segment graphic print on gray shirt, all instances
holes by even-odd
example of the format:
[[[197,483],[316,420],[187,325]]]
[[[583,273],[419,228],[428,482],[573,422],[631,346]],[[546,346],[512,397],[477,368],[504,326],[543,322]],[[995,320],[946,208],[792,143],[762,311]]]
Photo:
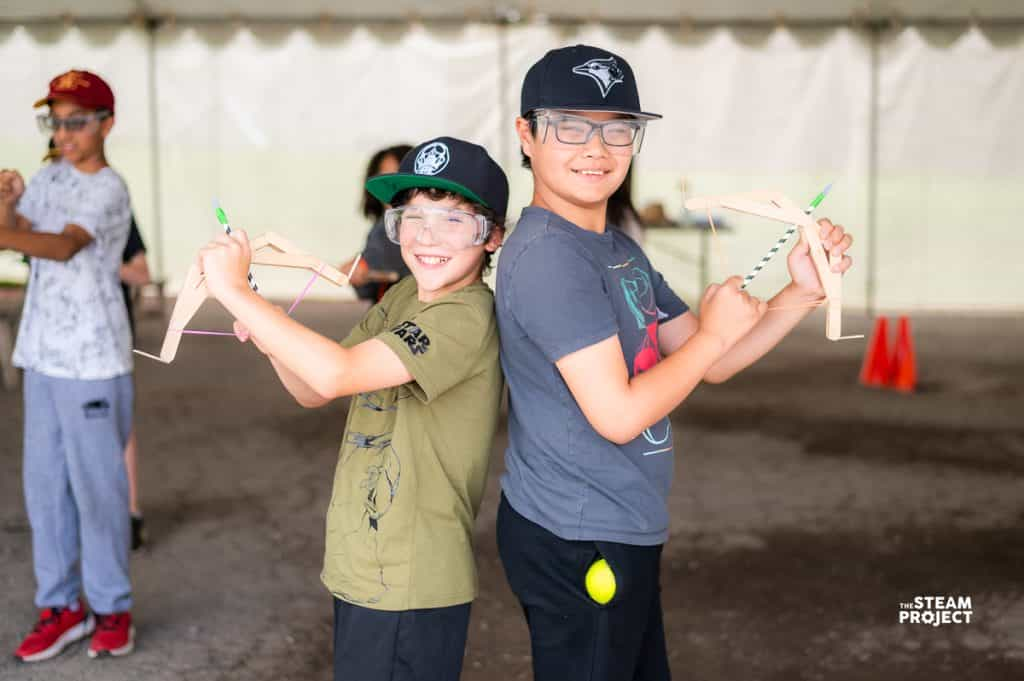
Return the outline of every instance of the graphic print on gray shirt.
[[[85,380],[106,380],[132,371],[131,341],[126,309],[122,299],[119,271],[131,221],[131,207],[127,188],[119,175],[108,166],[93,174],[82,173],[65,161],[56,161],[38,172],[30,181],[17,206],[17,211],[31,222],[33,231],[60,234],[68,224],[80,225],[94,239],[65,263],[36,257],[31,259],[29,281],[13,358],[14,364],[52,377]]]
[[[658,324],[680,316],[689,309],[651,265],[641,248],[626,235],[610,227],[604,234],[591,233],[542,208],[528,207],[503,247],[497,271],[496,304],[501,344],[501,361],[510,393],[509,438],[502,489],[516,511],[566,540],[603,540],[639,545],[662,544],[668,537],[667,497],[674,467],[672,430],[669,418],[661,419],[628,444],[618,445],[602,437],[591,427],[554,364],[562,357],[618,334],[631,378],[655,365],[661,358],[657,338]]]

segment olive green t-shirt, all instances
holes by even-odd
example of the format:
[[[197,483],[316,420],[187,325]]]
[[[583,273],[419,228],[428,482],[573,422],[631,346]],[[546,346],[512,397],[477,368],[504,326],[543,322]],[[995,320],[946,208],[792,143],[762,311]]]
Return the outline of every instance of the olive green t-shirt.
[[[405,610],[449,606],[472,601],[478,590],[472,543],[473,523],[483,495],[503,387],[493,296],[489,288],[480,281],[429,303],[418,301],[416,281],[410,275],[389,290],[342,343],[346,348],[376,337],[396,353],[414,379],[401,386],[353,396],[340,452],[327,519],[326,548],[322,581],[336,598],[378,610]]]

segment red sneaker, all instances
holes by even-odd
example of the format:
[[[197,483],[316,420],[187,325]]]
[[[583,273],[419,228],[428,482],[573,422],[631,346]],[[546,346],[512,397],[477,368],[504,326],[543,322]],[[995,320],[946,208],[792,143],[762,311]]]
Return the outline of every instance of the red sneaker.
[[[96,614],[96,630],[91,642],[87,655],[91,658],[107,656],[121,656],[129,654],[134,649],[134,629],[130,612],[122,612],[106,615]]]
[[[28,634],[14,654],[17,659],[23,662],[37,662],[55,657],[69,645],[89,635],[94,630],[95,620],[85,607],[80,599],[78,611],[73,611],[67,608],[46,608],[40,612],[39,619],[31,633]]]

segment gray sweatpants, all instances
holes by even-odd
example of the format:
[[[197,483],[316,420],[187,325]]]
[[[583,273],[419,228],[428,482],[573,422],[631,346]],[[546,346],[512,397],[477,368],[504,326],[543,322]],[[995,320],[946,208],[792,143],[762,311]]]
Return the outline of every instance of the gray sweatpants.
[[[130,610],[132,604],[128,565],[130,537],[129,491],[123,453],[132,422],[133,387],[131,374],[105,380],[80,380],[55,378],[26,369],[24,379],[25,426],[24,431],[24,492],[32,533],[34,568],[37,584],[36,607],[67,607],[75,602],[83,588],[92,610],[104,614]]]

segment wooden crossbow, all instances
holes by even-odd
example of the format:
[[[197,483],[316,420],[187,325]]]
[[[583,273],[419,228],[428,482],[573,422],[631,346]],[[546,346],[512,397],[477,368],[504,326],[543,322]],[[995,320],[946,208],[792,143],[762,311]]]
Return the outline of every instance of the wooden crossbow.
[[[308,269],[337,286],[348,284],[348,276],[322,261],[303,252],[283,237],[272,231],[251,240],[252,264],[303,269]],[[204,277],[197,263],[190,267],[176,300],[159,356],[135,350],[137,354],[169,364],[174,360],[186,326],[209,296]]]
[[[764,191],[693,198],[686,201],[685,205],[688,210],[709,212],[714,208],[724,208],[798,226],[809,245],[811,257],[825,292],[825,297],[822,303],[826,305],[826,338],[833,341],[864,337],[860,335],[842,336],[842,275],[831,270],[831,259],[820,239],[816,221],[793,201],[779,192]]]

